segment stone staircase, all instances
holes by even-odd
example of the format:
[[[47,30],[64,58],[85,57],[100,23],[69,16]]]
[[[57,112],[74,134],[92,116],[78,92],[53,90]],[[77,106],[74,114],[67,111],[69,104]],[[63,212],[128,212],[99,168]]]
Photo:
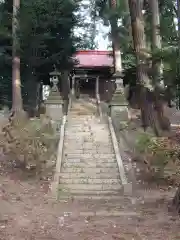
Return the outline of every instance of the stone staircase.
[[[123,191],[116,159],[109,130],[107,123],[102,123],[96,115],[96,108],[88,102],[88,107],[82,100],[75,103],[74,104],[68,116],[65,132],[63,155],[60,178],[59,195],[60,199],[72,197],[78,199],[95,198],[93,199],[118,198]]]

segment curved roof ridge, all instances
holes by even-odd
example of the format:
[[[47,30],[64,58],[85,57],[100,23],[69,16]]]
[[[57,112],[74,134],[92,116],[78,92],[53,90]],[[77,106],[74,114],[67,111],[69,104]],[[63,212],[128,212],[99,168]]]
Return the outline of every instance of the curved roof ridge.
[[[74,56],[78,63],[77,62],[76,67],[112,67],[113,65],[113,59],[111,55],[112,51],[104,50],[106,51],[98,50],[81,50],[76,52],[75,56]]]

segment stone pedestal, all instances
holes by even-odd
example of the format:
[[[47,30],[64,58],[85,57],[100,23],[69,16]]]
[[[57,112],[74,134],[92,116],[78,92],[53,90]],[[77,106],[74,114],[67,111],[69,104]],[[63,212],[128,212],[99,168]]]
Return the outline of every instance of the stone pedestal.
[[[113,95],[110,105],[110,115],[113,117],[118,117],[120,121],[128,121],[128,107],[127,109],[128,104],[126,99],[125,97],[123,83],[122,79],[118,75],[117,77],[115,74],[114,79],[115,77],[116,87],[117,85],[115,93]]]
[[[52,78],[53,85],[52,90],[51,88],[50,93],[46,101],[45,100],[46,110],[46,115],[48,115],[52,120],[54,127],[58,130],[61,123],[62,118],[63,114],[63,100],[61,96],[57,86],[58,82],[58,78],[54,78],[53,80]]]

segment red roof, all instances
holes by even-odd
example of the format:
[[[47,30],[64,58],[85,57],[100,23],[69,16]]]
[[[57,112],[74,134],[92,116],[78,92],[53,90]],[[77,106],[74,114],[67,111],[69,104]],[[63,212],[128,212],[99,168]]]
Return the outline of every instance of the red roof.
[[[113,65],[113,60],[112,56],[110,56],[112,52],[111,51],[107,51],[89,50],[86,50],[82,51],[78,51],[75,56],[75,58],[78,62],[76,66],[77,67],[91,68],[92,67],[112,67]]]

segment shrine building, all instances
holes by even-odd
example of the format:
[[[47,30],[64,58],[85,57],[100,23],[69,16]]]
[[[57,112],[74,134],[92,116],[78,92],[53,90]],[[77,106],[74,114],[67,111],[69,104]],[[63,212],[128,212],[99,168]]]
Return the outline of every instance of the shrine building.
[[[82,50],[84,51],[79,51],[75,54],[74,58],[76,63],[72,72],[71,73],[70,82],[70,86],[74,94],[78,99],[81,95],[86,94],[91,95],[89,96],[94,97],[98,90],[101,100],[106,101],[110,101],[114,92],[115,88],[115,81],[111,80],[114,72],[114,67],[112,53],[111,51],[88,50]]]

